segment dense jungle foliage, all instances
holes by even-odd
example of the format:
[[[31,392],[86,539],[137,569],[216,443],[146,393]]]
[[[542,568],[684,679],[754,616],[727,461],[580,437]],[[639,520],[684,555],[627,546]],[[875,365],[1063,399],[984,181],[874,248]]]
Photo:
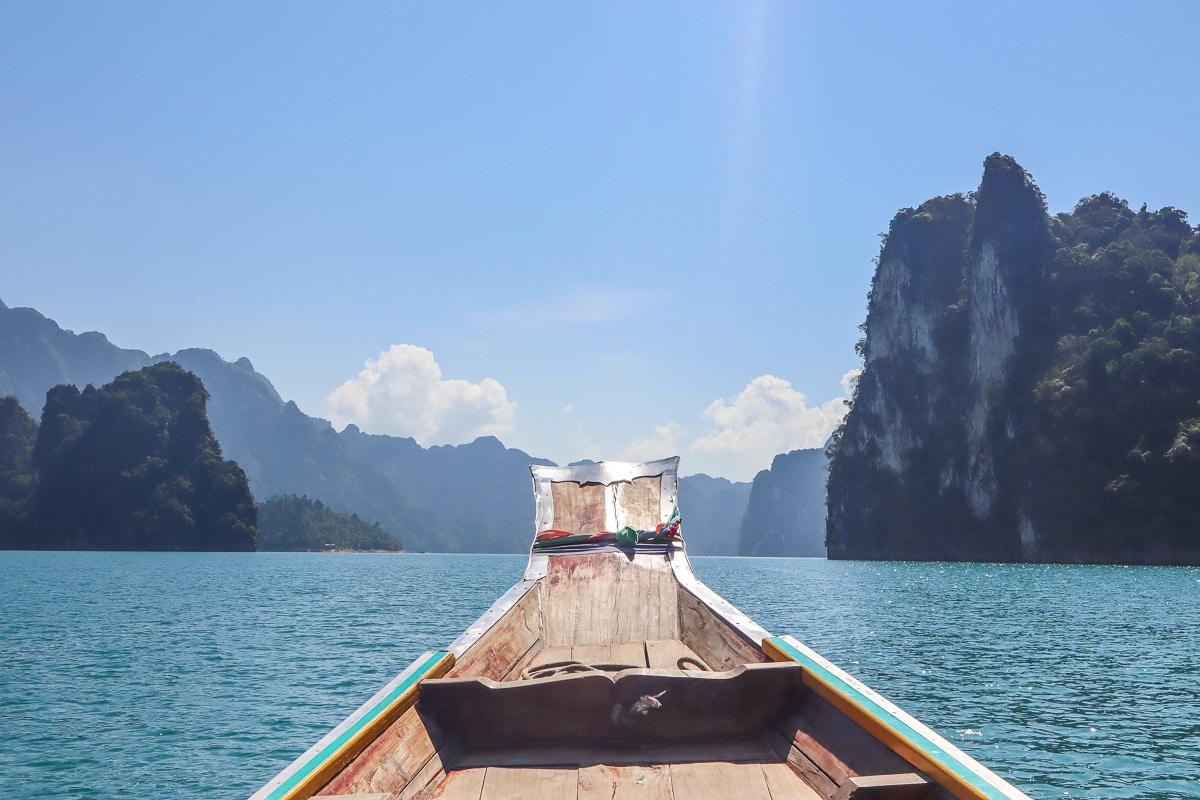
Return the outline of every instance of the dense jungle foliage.
[[[1200,563],[1200,332],[1200,232],[1189,225],[1186,213],[1173,207],[1133,210],[1126,201],[1106,192],[1082,199],[1072,211],[1049,216],[1041,192],[1013,159],[997,154],[988,159],[979,192],[936,199],[897,215],[883,244],[859,352],[867,358],[850,413],[832,443],[827,538],[831,557],[1143,563]]]
[[[260,504],[258,521],[259,529],[259,550],[286,551],[356,550],[361,551],[402,551],[403,546],[400,540],[382,528],[378,522],[370,524],[362,520],[355,514],[346,514],[334,511],[318,500],[312,500],[306,496],[289,495],[272,497]]]
[[[37,425],[13,395],[0,399],[0,550],[29,540],[31,530],[33,489],[32,470],[32,455],[37,435]]]
[[[0,454],[0,513],[20,523],[0,528],[0,547],[41,549],[184,550],[255,550],[258,514],[244,474],[236,463],[224,460],[206,416],[207,393],[197,376],[168,361],[132,372],[126,372],[101,388],[60,385],[50,391],[31,444],[31,420],[12,397],[0,404],[0,422],[4,437]]]
[[[1175,560],[1175,554],[1200,550],[1200,330],[1200,235],[1189,226],[1185,212],[1172,208],[1132,211],[1126,202],[1108,193],[1083,199],[1071,213],[1059,214],[1050,225],[1058,245],[1046,284],[1048,363],[1032,382],[1029,424],[1017,442],[1015,470],[1029,476],[1031,509],[1046,527],[1074,530],[1077,543],[1105,552],[1150,555],[1149,561]]]

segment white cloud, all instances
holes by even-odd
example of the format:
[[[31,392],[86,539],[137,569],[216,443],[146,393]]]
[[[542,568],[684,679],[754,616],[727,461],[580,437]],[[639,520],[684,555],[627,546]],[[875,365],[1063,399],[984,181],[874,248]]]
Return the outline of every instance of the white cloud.
[[[512,432],[515,404],[508,400],[504,386],[489,377],[475,384],[463,379],[443,379],[442,372],[431,351],[414,345],[398,344],[381,353],[378,359],[366,361],[358,376],[344,383],[327,397],[331,420],[337,428],[352,423],[369,432],[412,437],[425,447],[434,444],[460,444],[485,435],[502,435]]]
[[[863,371],[863,368],[855,368],[845,373],[841,379],[841,384],[846,397],[848,398],[852,397],[855,389]]]
[[[770,375],[764,375],[754,379],[729,403],[722,399],[714,401],[703,413],[711,425],[710,430],[692,443],[689,449],[696,452],[707,465],[719,461],[720,466],[710,473],[724,476],[734,480],[748,480],[759,470],[769,467],[773,456],[796,449],[822,447],[846,413],[844,398],[838,397],[814,407],[809,407],[806,397],[792,388],[789,382]],[[843,387],[852,379],[851,372],[843,377]]]
[[[680,439],[685,432],[677,423],[669,422],[663,425],[656,426],[654,433],[648,437],[635,441],[622,451],[620,455],[621,460],[634,461],[643,461],[654,460],[674,455],[680,451]]]

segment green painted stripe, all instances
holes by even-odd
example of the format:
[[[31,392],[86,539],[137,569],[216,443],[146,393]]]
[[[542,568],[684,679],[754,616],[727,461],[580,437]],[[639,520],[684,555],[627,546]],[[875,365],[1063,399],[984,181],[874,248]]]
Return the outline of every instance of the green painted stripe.
[[[344,731],[325,746],[267,796],[265,800],[280,800],[314,773],[334,754],[343,746],[387,710],[389,706],[419,681],[450,653],[443,651],[438,651],[433,653],[411,674]]]
[[[844,672],[830,670],[827,666],[813,659],[780,637],[772,636],[767,641],[792,660],[800,664],[880,723],[914,748],[923,753],[943,770],[966,784],[980,796],[992,800],[1011,800],[1014,796],[1022,797],[1013,786],[1008,792],[986,779],[956,753],[949,751],[929,737],[928,733],[913,726],[847,680]]]

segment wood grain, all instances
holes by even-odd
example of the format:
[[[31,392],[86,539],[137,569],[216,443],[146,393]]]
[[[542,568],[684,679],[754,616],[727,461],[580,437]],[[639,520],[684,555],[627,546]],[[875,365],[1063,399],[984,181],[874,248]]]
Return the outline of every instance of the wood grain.
[[[414,706],[407,710],[319,792],[318,796],[376,792],[398,792],[435,756],[436,746]]]
[[[666,556],[658,554],[639,554],[633,557],[616,551],[550,558],[547,575],[539,584],[544,630],[543,639],[545,647],[588,645],[679,638],[678,586]]]
[[[428,794],[423,796],[421,800],[481,800],[486,771],[483,767],[474,769],[457,770],[450,773]]]
[[[674,764],[670,766],[672,789],[675,797],[691,800],[711,800],[733,798],[740,800],[772,800],[759,764],[735,764],[727,762],[700,762],[695,763]]]
[[[538,592],[536,587],[531,589],[486,632],[457,659],[454,667],[447,673],[447,677],[486,677],[501,681],[510,672],[516,663],[530,651],[539,638],[540,619],[538,605]]]
[[[681,635],[673,638],[679,638],[692,649],[714,670],[726,670],[740,664],[763,662],[769,660],[757,644],[749,641],[713,613],[711,609],[688,591],[680,588],[678,592],[678,607]]]
[[[827,800],[827,795],[823,795],[807,783],[785,763],[763,763],[761,768],[772,800]]]
[[[578,792],[578,776],[576,769],[546,768],[517,769],[500,767],[488,767],[484,779],[482,796],[491,800],[575,800]]]
[[[578,768],[578,800],[672,800],[671,784],[669,767],[661,765],[632,765],[626,766],[595,765]]]

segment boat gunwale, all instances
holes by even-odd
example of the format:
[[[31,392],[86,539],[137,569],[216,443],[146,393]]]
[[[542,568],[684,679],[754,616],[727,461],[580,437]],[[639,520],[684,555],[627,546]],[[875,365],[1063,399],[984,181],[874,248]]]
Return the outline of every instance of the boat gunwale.
[[[762,643],[762,650],[775,661],[796,661],[803,667],[802,682],[903,758],[935,778],[936,782],[962,800],[1031,800],[1028,796],[935,732],[929,727],[871,688],[790,635],[768,636]]]
[[[310,797],[331,779],[334,773],[359,754],[402,714],[415,704],[420,684],[424,679],[443,675],[453,667],[456,656],[445,650],[425,652],[357,709],[251,796],[249,800],[293,800]]]

